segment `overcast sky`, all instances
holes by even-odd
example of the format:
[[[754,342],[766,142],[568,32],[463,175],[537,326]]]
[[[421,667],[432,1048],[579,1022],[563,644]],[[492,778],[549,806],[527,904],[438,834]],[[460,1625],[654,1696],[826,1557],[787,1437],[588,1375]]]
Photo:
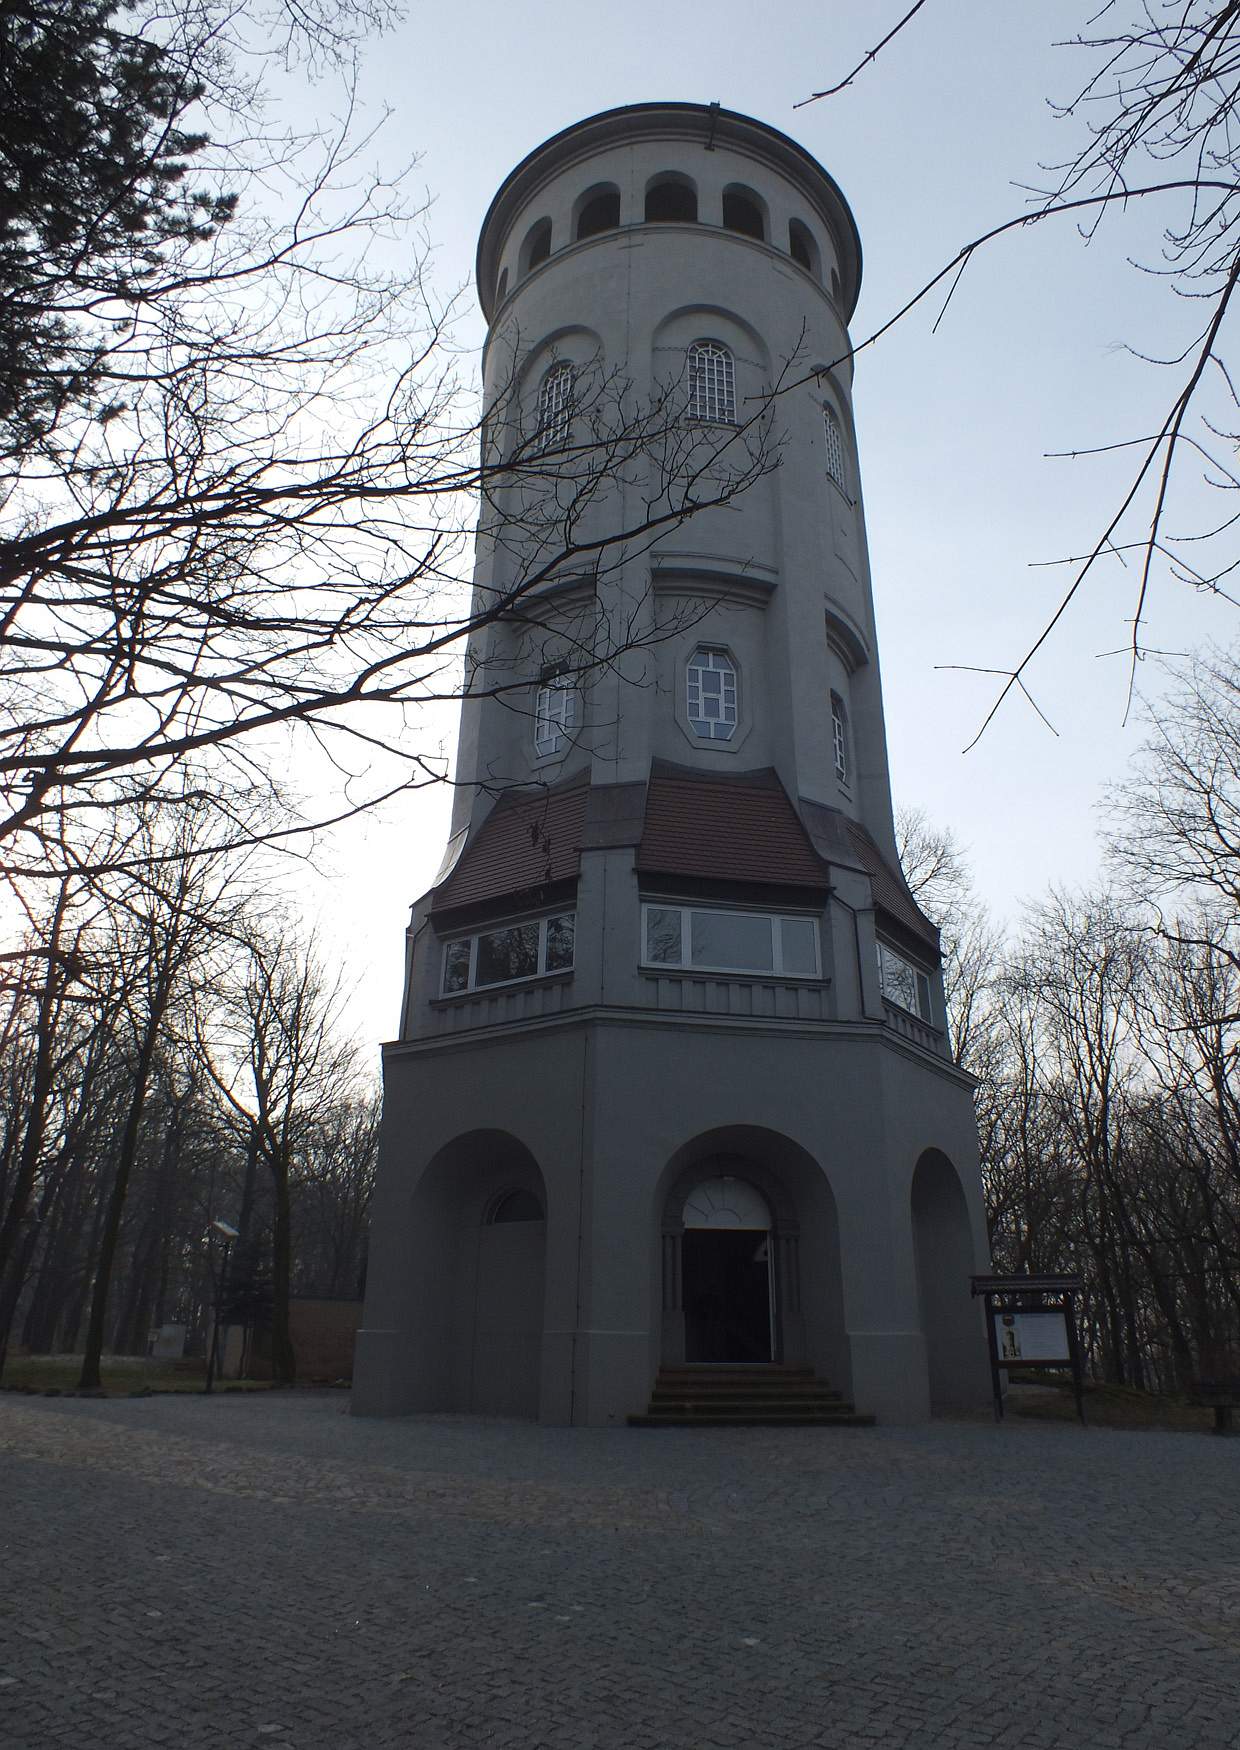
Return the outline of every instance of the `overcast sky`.
[[[994,696],[996,682],[943,665],[1011,666],[1046,623],[1067,577],[1055,561],[1087,550],[1109,520],[1122,488],[1124,458],[1049,460],[1046,454],[1140,436],[1160,425],[1177,381],[1132,355],[1176,352],[1201,317],[1126,259],[1157,260],[1157,215],[1143,211],[1110,224],[1086,247],[1067,221],[1017,232],[975,261],[933,336],[933,304],[858,359],[855,402],[895,797],[955,831],[967,848],[981,897],[1007,918],[1052,883],[1087,882],[1097,868],[1097,805],[1144,735],[1139,720],[1123,725],[1129,671],[1122,654],[1135,596],[1134,572],[1113,562],[1099,573],[1032,668],[1029,682],[1056,735],[1019,701],[1009,705],[973,751],[964,753]],[[734,0],[631,0],[613,7],[530,0],[518,8],[472,0],[432,8],[413,3],[402,29],[371,45],[363,70],[366,103],[393,111],[380,147],[388,163],[414,152],[429,195],[434,282],[442,295],[469,281],[480,222],[496,187],[517,161],[553,132],[603,108],[650,100],[718,101],[784,130],[810,150],[839,182],[859,225],[866,264],[852,338],[860,342],[969,239],[1020,209],[1040,164],[1063,158],[1081,139],[1080,123],[1056,121],[1047,99],[1070,97],[1094,63],[1083,50],[1061,47],[1093,9],[1081,0],[1042,0],[1035,6],[980,0],[933,0],[906,34],[845,94],[798,110],[797,100],[840,77],[905,9],[905,0],[784,0],[763,9]],[[337,839],[320,861],[330,873],[310,898],[359,987],[354,1011],[363,1037],[374,1042],[396,1031],[407,906],[432,880],[445,840],[446,798],[409,798]],[[1173,651],[1233,638],[1234,611],[1169,587],[1157,592],[1148,614],[1148,645]],[[479,347],[483,327],[471,294],[456,335],[467,348]],[[443,722],[426,726],[430,744],[452,738]]]

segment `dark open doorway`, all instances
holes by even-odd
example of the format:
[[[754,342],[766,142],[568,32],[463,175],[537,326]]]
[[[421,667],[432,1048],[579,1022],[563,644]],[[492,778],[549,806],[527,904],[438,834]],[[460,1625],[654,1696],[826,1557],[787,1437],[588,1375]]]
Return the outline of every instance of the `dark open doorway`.
[[[682,1236],[683,1298],[685,1318],[685,1360],[699,1363],[769,1363],[773,1358],[769,1234],[755,1229],[687,1228]]]

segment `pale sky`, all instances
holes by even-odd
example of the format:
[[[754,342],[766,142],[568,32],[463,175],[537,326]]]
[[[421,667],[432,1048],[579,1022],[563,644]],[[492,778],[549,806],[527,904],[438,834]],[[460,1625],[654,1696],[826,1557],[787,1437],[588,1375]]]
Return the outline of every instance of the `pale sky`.
[[[995,682],[941,665],[1012,666],[1048,618],[1067,574],[1040,564],[1089,550],[1123,494],[1122,459],[1048,460],[1045,454],[1139,436],[1159,426],[1180,379],[1131,355],[1178,352],[1201,315],[1125,259],[1157,259],[1158,215],[1143,211],[1116,219],[1087,247],[1065,220],[1007,237],[974,263],[933,336],[935,306],[912,317],[857,362],[855,402],[895,797],[960,836],[985,903],[1008,919],[1049,884],[1087,882],[1097,869],[1096,805],[1142,739],[1139,721],[1123,726],[1128,670],[1122,655],[1136,593],[1133,568],[1101,568],[1034,666],[1029,684],[1059,734],[1052,735],[1023,703],[1010,703],[973,752],[963,752],[994,696]],[[858,343],[975,234],[1023,209],[1020,187],[1080,142],[1081,124],[1055,121],[1046,99],[1069,97],[1094,63],[1084,51],[1058,47],[1095,9],[1082,1],[932,0],[906,35],[844,95],[795,111],[796,100],[842,76],[906,8],[906,0],[784,0],[762,9],[732,0],[641,0],[590,9],[561,0],[528,0],[519,8],[472,0],[432,8],[414,3],[404,27],[371,46],[364,65],[363,97],[394,112],[376,150],[391,164],[414,152],[429,195],[434,283],[443,296],[470,279],[479,225],[497,185],[523,155],[562,127],[607,107],[652,100],[718,101],[790,133],[823,163],[849,199],[863,239],[864,281],[852,337]],[[358,985],[353,1011],[362,1040],[375,1043],[396,1031],[407,906],[432,881],[446,838],[447,795],[406,799],[340,835],[319,860],[330,873],[306,897]],[[1162,585],[1149,606],[1148,645],[1173,650],[1233,639],[1235,610]],[[471,293],[456,337],[476,354],[484,329]],[[452,724],[427,723],[425,742],[451,747]],[[1176,527],[1197,521],[1187,503]]]

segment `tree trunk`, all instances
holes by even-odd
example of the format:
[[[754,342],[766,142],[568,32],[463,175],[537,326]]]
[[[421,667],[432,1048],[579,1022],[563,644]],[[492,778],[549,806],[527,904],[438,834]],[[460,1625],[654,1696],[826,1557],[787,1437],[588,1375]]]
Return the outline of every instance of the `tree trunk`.
[[[0,1374],[2,1378],[12,1321],[33,1246],[19,1244],[19,1231],[27,1216],[30,1196],[36,1181],[44,1140],[47,1102],[52,1083],[56,1001],[66,979],[60,953],[60,939],[69,891],[67,880],[61,884],[51,922],[46,950],[47,964],[37,1010],[36,1049],[26,1128],[9,1205],[0,1228]]]
[[[276,1384],[290,1386],[295,1383],[295,1359],[290,1332],[291,1247],[291,1207],[289,1181],[289,1166],[286,1159],[271,1161],[274,1184],[275,1202],[273,1231],[272,1378]]]
[[[111,1279],[131,1171],[137,1152],[140,1128],[162,1012],[161,1005],[155,1005],[148,1020],[135,1068],[134,1085],[111,1190],[99,1252],[83,1364],[78,1383],[80,1389],[98,1389],[100,1385],[100,1367]]]

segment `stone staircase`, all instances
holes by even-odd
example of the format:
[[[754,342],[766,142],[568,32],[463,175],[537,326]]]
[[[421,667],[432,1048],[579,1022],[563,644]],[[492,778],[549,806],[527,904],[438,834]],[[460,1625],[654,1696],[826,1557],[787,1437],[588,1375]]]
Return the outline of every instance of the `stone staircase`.
[[[816,1378],[811,1368],[776,1365],[687,1365],[661,1367],[646,1414],[628,1416],[629,1426],[649,1428],[754,1426],[773,1427],[872,1427],[875,1417],[857,1413],[854,1406]]]

